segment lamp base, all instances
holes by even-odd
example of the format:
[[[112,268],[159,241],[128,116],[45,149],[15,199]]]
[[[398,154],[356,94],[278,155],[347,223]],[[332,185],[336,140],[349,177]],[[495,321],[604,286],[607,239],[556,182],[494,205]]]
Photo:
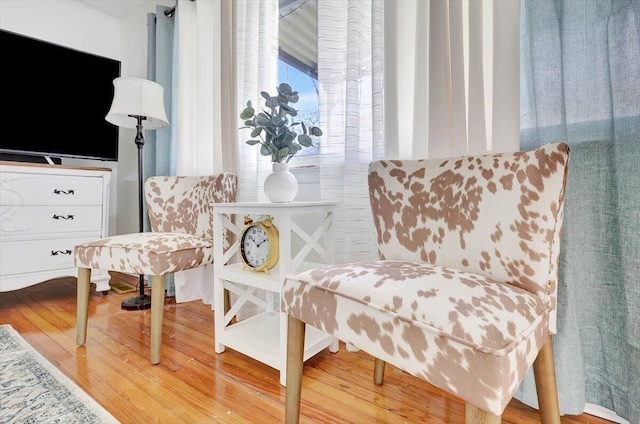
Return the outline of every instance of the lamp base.
[[[121,308],[128,311],[135,310],[143,310],[151,308],[151,296],[145,294],[129,298],[125,300],[121,303]]]

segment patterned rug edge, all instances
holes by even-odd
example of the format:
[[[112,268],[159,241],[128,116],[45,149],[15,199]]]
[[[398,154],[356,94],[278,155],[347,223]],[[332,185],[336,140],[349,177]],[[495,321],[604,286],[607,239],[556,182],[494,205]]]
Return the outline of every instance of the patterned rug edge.
[[[119,424],[120,422],[94,399],[89,395],[73,381],[52,364],[32,346],[9,324],[1,324],[0,329],[6,330],[12,340],[29,354],[32,358],[62,386],[67,390],[88,410],[96,416],[98,422],[106,424]],[[4,408],[0,403],[0,411]]]

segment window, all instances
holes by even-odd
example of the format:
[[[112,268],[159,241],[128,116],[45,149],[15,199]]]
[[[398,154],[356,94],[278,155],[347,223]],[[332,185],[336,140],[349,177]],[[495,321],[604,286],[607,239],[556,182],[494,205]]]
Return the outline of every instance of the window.
[[[298,111],[298,119],[311,126],[319,126],[319,96],[317,72],[317,9],[316,0],[279,0],[280,15],[279,26],[279,46],[278,83],[288,83],[293,89],[299,93],[299,101],[294,106]],[[313,147],[304,148],[295,157],[319,155],[321,138],[315,137]],[[303,131],[298,125],[297,130]]]
[[[318,81],[295,67],[287,63],[280,58],[278,65],[278,83],[287,83],[295,90],[299,92],[299,101],[294,105],[298,112],[297,119],[309,127],[314,126],[319,126],[319,110],[318,87]],[[315,137],[313,146],[304,148],[299,152],[297,156],[319,155],[320,149],[319,144],[320,138]],[[302,132],[301,128],[297,125],[296,130]]]

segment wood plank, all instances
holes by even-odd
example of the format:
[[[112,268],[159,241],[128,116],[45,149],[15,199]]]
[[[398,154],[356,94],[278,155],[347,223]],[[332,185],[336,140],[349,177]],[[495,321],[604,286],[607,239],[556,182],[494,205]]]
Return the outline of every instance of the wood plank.
[[[230,349],[219,355],[214,352],[214,317],[211,307],[198,301],[178,304],[166,298],[162,331],[162,359],[159,365],[150,365],[150,311],[122,311],[119,303],[131,295],[90,293],[87,344],[81,348],[75,344],[76,302],[76,286],[75,277],[48,281],[25,289],[0,294],[0,323],[9,323],[34,347],[123,423],[166,422],[280,423],[284,418],[285,387],[280,386],[278,371]],[[385,373],[384,384],[377,386],[372,382],[374,359],[363,352],[347,352],[343,343],[335,355],[326,350],[305,362],[302,386],[301,423],[382,423],[393,422],[458,423],[463,421],[466,406],[461,400],[388,364]],[[513,400],[503,415],[503,423],[540,423],[538,411]],[[609,422],[584,414],[580,416],[563,416],[561,422],[568,424],[587,423],[600,424]],[[136,283],[136,277],[117,275],[123,279]]]
[[[169,387],[171,392],[179,394],[188,405],[183,409],[189,413],[181,415],[181,420],[193,422],[203,418],[191,416],[194,410],[199,409],[199,405],[213,402],[208,398],[194,398],[191,393],[202,394],[215,399],[215,389],[226,384],[219,374],[217,382],[211,380],[212,374],[201,366],[199,362],[187,357],[179,352],[170,350],[159,367],[147,367],[149,339],[147,330],[142,331],[148,336],[141,336],[138,331],[132,339],[125,335],[131,331],[129,327],[139,328],[132,316],[136,316],[137,320],[149,325],[149,311],[133,311],[115,314],[116,318],[106,320],[92,319],[88,336],[90,340],[96,340],[109,351],[106,356],[121,358],[125,357],[129,364],[135,366],[134,376],[138,378],[142,374],[148,374],[152,378],[156,375],[160,376],[155,382]],[[260,392],[250,392],[248,396],[246,390],[239,391],[235,385],[230,387],[222,387],[225,391],[225,403],[217,403],[217,409],[225,414],[231,411],[248,414],[247,409],[259,407],[261,415],[276,420],[280,413],[276,403],[267,406],[262,399],[255,399]],[[48,321],[54,321],[62,327],[66,327],[75,320],[75,316],[69,314],[66,307],[58,308],[58,315],[53,317],[48,309],[37,305],[42,316]],[[190,384],[199,390],[195,392],[183,387],[184,379],[180,376],[186,372],[191,379]],[[179,409],[176,405],[181,399],[166,399],[163,401],[174,404],[173,410]],[[167,368],[171,373],[169,378],[160,372],[159,368]],[[103,335],[114,331],[114,336],[106,339]],[[95,345],[85,347],[88,350],[96,350]],[[238,418],[234,417],[231,422],[242,422]],[[127,344],[130,348],[121,349]],[[69,346],[65,346],[69,350],[73,350]],[[58,342],[65,343],[64,339]]]

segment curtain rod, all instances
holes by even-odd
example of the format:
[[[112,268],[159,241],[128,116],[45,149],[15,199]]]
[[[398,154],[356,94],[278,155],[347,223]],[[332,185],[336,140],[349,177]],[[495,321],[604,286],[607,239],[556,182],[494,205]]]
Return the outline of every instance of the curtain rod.
[[[176,8],[176,6],[175,6],[170,9],[164,11],[164,15],[168,17],[168,18],[172,18],[174,16]],[[189,0],[192,1],[196,1],[194,0]]]

